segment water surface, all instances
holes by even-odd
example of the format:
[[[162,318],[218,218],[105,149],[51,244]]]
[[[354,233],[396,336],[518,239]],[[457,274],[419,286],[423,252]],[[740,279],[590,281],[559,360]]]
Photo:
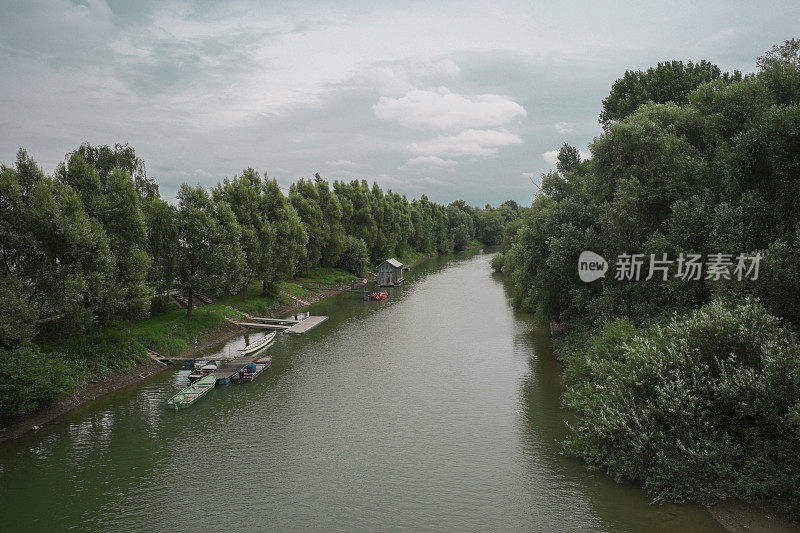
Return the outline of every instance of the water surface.
[[[527,316],[512,310],[503,282],[491,273],[488,254],[478,252],[428,260],[407,273],[407,286],[393,289],[385,302],[364,302],[356,295],[340,295],[310,307],[312,314],[328,315],[331,319],[304,336],[282,336],[265,352],[273,357],[273,366],[253,383],[218,387],[186,411],[168,411],[165,401],[186,384],[186,372],[169,370],[145,382],[95,402],[36,432],[0,445],[0,500],[5,531],[53,529],[163,531],[239,530],[414,531],[721,531],[720,527],[698,506],[651,506],[636,484],[618,485],[602,474],[588,472],[580,461],[563,455],[556,441],[564,435],[564,413],[559,404],[560,372],[547,335]],[[216,351],[224,354],[245,343],[239,337]]]

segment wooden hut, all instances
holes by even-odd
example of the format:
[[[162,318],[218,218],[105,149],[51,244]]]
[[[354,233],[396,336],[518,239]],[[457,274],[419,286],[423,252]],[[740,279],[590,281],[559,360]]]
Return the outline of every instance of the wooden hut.
[[[404,282],[403,275],[403,264],[393,258],[384,261],[378,266],[377,273],[377,283],[382,287],[394,286],[402,284]]]

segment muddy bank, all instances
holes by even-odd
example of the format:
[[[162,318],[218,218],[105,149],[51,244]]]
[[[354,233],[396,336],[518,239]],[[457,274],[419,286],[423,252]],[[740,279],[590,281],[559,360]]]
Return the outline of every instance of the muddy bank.
[[[136,384],[149,377],[159,373],[169,368],[176,369],[176,365],[167,365],[151,360],[137,365],[129,371],[121,374],[112,374],[105,377],[86,380],[78,385],[75,391],[66,396],[59,398],[32,412],[12,418],[0,424],[0,442],[16,437],[29,431],[36,430],[78,407],[85,405],[97,399]],[[197,351],[201,352],[220,344],[235,336],[240,335],[245,329],[227,323],[222,329],[217,330],[199,344]],[[179,356],[184,356],[191,353],[191,347],[183,351]]]
[[[714,519],[729,531],[733,533],[781,533],[800,532],[800,523],[792,521],[768,506],[752,504],[736,500],[729,500],[720,502],[708,507],[708,511]]]
[[[153,360],[136,366],[129,372],[122,374],[115,374],[101,380],[84,381],[72,394],[54,400],[47,405],[27,414],[5,421],[0,429],[0,442],[13,438],[32,430],[36,430],[45,424],[80,406],[84,405],[96,399],[134,384],[167,368],[168,367]]]

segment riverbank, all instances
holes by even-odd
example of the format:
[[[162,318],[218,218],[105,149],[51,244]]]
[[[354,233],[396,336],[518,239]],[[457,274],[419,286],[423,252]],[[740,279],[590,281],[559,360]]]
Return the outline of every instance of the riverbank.
[[[147,349],[160,355],[181,358],[195,350],[191,341],[194,336],[198,337],[197,353],[209,350],[247,331],[224,319],[233,317],[253,307],[264,309],[261,303],[269,303],[267,316],[281,317],[293,314],[307,306],[342,293],[331,291],[304,291],[294,282],[283,282],[279,294],[273,297],[253,297],[247,302],[234,298],[225,299],[226,303],[201,307],[193,311],[194,327],[186,327],[181,321],[185,315],[185,311],[178,309],[135,322],[124,328],[115,327],[108,331],[124,330]],[[88,404],[102,397],[129,387],[168,369],[175,369],[175,365],[166,365],[149,358],[123,372],[111,372],[81,380],[73,391],[66,395],[55,399],[31,412],[12,417],[0,423],[0,443],[31,431],[35,431],[75,409]],[[98,331],[94,335],[101,335],[106,331]],[[294,293],[301,293],[301,298]],[[209,320],[210,316],[218,319]]]
[[[614,343],[619,341],[622,326],[618,321],[615,326],[621,329],[611,330],[614,325],[607,326],[589,341],[578,332],[557,341],[554,354],[564,372],[566,388],[562,391],[561,400],[565,408],[581,415],[591,421],[602,417],[588,414],[581,404],[576,407],[574,400],[576,387],[586,386],[584,382],[591,379],[607,388],[609,382],[613,384],[613,374],[606,371],[592,374],[586,371],[586,361],[590,361],[593,369],[601,368],[602,362],[614,357]],[[714,502],[703,507],[715,521],[731,532],[777,532],[800,531],[800,523],[792,519],[775,504],[766,500],[744,501],[735,497],[715,501],[716,495],[706,499]],[[674,336],[682,342],[696,343],[697,335],[688,327],[678,327]],[[556,324],[551,322],[549,329],[551,339],[565,335],[570,329],[569,324]],[[699,473],[685,469],[679,478],[681,483],[695,483]],[[617,450],[621,449],[637,460],[643,452],[638,448],[634,451],[623,442],[615,444]],[[568,451],[574,452],[574,441],[567,440],[564,445]],[[578,457],[588,461],[590,466],[597,466],[591,463],[592,457],[573,453]],[[743,459],[729,462],[735,468],[742,467]],[[653,417],[648,412],[640,416],[649,422]],[[687,498],[683,501],[696,501],[701,498]],[[639,348],[638,354],[647,353]],[[632,382],[634,377],[626,376]],[[615,369],[626,368],[621,365]],[[627,475],[620,478],[630,479]]]
[[[175,327],[184,315],[183,311],[175,309],[159,315],[138,321],[121,329],[129,333],[148,350],[164,356],[177,357],[185,356],[194,348],[190,340],[196,336],[199,340],[197,351],[202,352],[243,333],[245,329],[234,325],[224,318],[236,318],[236,313],[260,314],[277,317],[291,315],[310,305],[341,294],[337,291],[314,291],[301,288],[302,281],[328,281],[353,276],[335,269],[319,269],[311,277],[281,282],[279,293],[272,297],[259,296],[257,286],[253,286],[247,301],[243,301],[240,294],[217,300],[217,304],[198,308],[193,313],[193,320],[200,320],[205,326],[195,328]],[[125,372],[110,372],[103,376],[83,380],[72,392],[28,413],[14,417],[0,423],[0,443],[30,431],[34,431],[73,410],[97,399],[135,384],[153,375],[174,367],[149,360],[134,366]],[[425,260],[442,254],[435,253],[414,257],[404,266],[411,267]],[[208,320],[209,311],[220,314],[218,321]],[[473,243],[463,251],[471,250],[484,246],[480,243]],[[367,278],[374,279],[374,273],[370,273]]]
[[[727,500],[707,507],[708,513],[720,524],[732,533],[795,533],[800,531],[800,523],[792,521],[784,516],[778,511],[768,506],[753,504],[737,500]]]

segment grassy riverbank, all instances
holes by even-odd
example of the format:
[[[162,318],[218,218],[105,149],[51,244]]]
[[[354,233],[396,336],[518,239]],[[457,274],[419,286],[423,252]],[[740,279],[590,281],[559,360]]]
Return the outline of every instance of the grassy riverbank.
[[[241,293],[215,298],[214,303],[193,310],[191,319],[186,319],[186,310],[181,308],[171,299],[161,302],[158,312],[137,320],[113,323],[85,334],[66,330],[57,323],[46,324],[27,353],[35,355],[16,358],[15,363],[0,367],[0,442],[55,418],[97,397],[130,385],[168,367],[152,362],[148,350],[166,357],[179,355],[193,348],[195,337],[200,351],[241,330],[226,319],[243,319],[245,315],[286,316],[309,304],[334,296],[338,292],[308,290],[300,286],[306,281],[345,283],[358,278],[345,270],[327,267],[314,267],[303,276],[278,283],[276,295],[264,295],[261,283],[251,283],[246,300]],[[439,254],[426,254],[412,251],[399,257],[408,267]],[[475,240],[466,249],[473,249],[483,245]]]
[[[113,323],[86,333],[70,331],[56,322],[47,324],[32,344],[0,368],[0,428],[18,425],[38,410],[46,409],[66,396],[93,398],[97,395],[80,393],[104,382],[128,385],[136,380],[118,379],[128,374],[140,374],[143,366],[152,362],[147,351],[152,351],[166,357],[178,355],[192,348],[196,337],[201,349],[217,341],[227,328],[237,328],[225,318],[244,319],[244,313],[258,315],[288,314],[308,304],[336,294],[328,291],[309,291],[294,282],[284,281],[279,283],[276,295],[263,296],[261,284],[252,284],[246,301],[238,294],[216,299],[214,304],[195,309],[190,320],[186,318],[186,311],[171,300],[162,303],[158,312],[137,320]],[[315,281],[345,282],[356,278],[351,274],[334,268],[314,268],[303,279]],[[118,387],[111,385],[104,388],[104,394]],[[61,415],[64,409],[55,409]]]

